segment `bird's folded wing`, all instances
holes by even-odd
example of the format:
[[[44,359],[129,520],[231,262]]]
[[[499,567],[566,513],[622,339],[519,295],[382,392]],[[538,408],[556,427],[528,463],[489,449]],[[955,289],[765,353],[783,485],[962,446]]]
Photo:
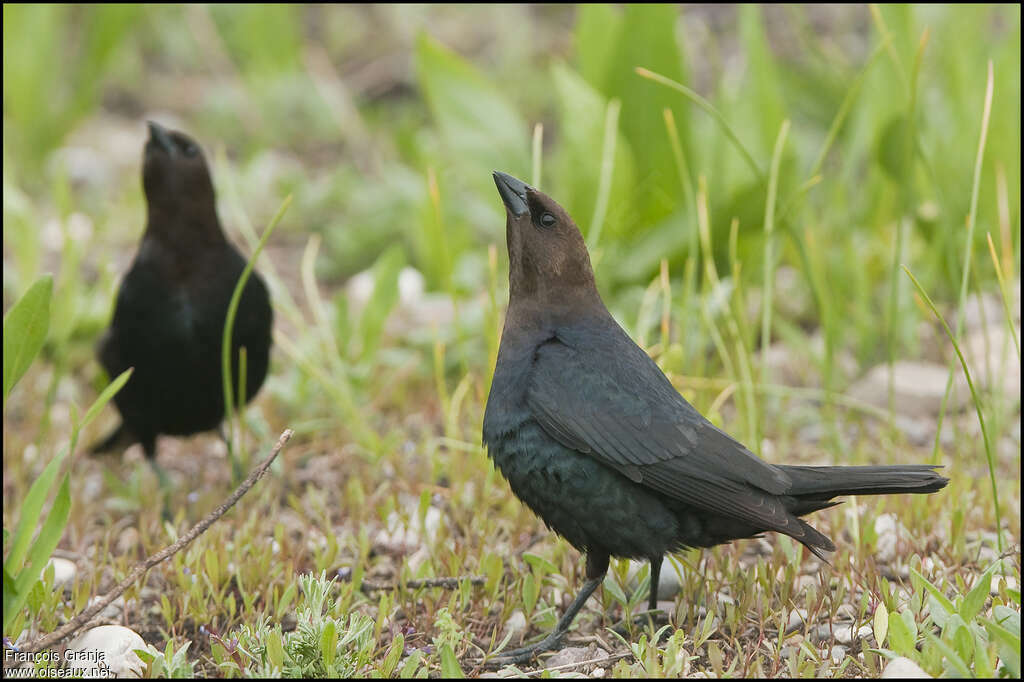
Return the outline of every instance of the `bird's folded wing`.
[[[785,532],[798,523],[775,496],[784,495],[791,484],[786,473],[763,461],[709,422],[680,396],[653,361],[639,347],[613,352],[580,352],[554,340],[541,346],[536,353],[527,396],[529,408],[547,433],[566,446],[595,457],[632,480],[686,504]]]

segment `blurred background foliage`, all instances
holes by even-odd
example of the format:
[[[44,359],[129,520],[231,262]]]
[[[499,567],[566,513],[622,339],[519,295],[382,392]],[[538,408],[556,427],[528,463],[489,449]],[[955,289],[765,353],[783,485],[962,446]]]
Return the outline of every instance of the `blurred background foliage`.
[[[4,11],[4,307],[43,271],[58,270],[54,340],[93,337],[105,323],[116,282],[141,231],[143,212],[138,167],[146,117],[176,124],[199,139],[211,160],[229,233],[264,225],[287,193],[296,199],[270,247],[278,269],[297,271],[300,249],[311,233],[323,236],[315,273],[328,287],[372,265],[393,245],[425,278],[427,290],[470,298],[488,288],[488,244],[499,245],[498,268],[505,268],[503,214],[489,175],[496,168],[530,179],[559,200],[577,220],[594,252],[599,283],[616,315],[631,318],[664,258],[672,281],[681,281],[688,267],[701,274],[694,189],[705,180],[712,253],[727,285],[731,280],[730,225],[737,218],[735,257],[748,287],[763,283],[766,191],[773,147],[784,120],[792,122],[779,164],[777,261],[799,272],[796,290],[814,293],[818,305],[786,308],[788,292],[778,292],[781,322],[815,329],[830,306],[829,334],[865,362],[882,360],[890,337],[899,355],[917,353],[916,324],[927,316],[894,266],[894,248],[938,301],[954,301],[959,288],[974,158],[977,150],[988,60],[994,67],[994,98],[978,206],[974,253],[986,255],[985,234],[991,232],[1003,256],[1017,261],[1020,193],[1020,10],[1018,6],[678,7],[670,5],[588,6],[130,6],[10,5]],[[637,75],[639,66],[693,88],[722,114],[751,158],[740,152],[714,117],[665,85]],[[985,290],[995,282],[990,259],[975,257],[974,280]],[[697,299],[682,297],[676,319],[700,319]],[[1008,230],[1001,234],[997,186],[1005,180]],[[890,331],[883,314],[894,285],[899,293]],[[678,159],[665,118],[669,113],[678,133]]]
[[[297,194],[291,229],[323,233],[330,250],[325,272],[340,277],[371,264],[385,245],[399,239],[435,289],[444,283],[436,241],[423,238],[428,169],[436,171],[450,268],[475,273],[486,254],[481,244],[502,241],[503,221],[489,178],[494,168],[529,177],[531,125],[544,123],[542,187],[563,202],[587,233],[598,189],[607,102],[620,101],[613,182],[600,246],[617,254],[599,274],[606,289],[635,285],[655,274],[663,257],[680,273],[696,223],[687,206],[664,124],[663,109],[672,109],[689,170],[707,177],[715,253],[725,254],[729,220],[738,216],[741,260],[753,268],[762,232],[765,180],[751,171],[710,118],[677,93],[635,74],[637,65],[694,87],[721,111],[765,172],[782,120],[793,121],[780,178],[782,198],[805,179],[838,110],[881,38],[867,8],[610,6],[559,7],[303,6],[16,6],[4,8],[4,185],[33,197],[51,194],[57,173],[71,172],[76,209],[89,189],[105,191],[84,205],[99,223],[115,197],[84,169],[56,163],[69,144],[102,144],[88,125],[97,115],[142,143],[144,117],[169,113],[212,151],[223,143],[242,177],[243,200],[262,181],[251,212],[262,217],[289,190]],[[810,227],[828,247],[829,271],[842,281],[884,282],[892,225],[907,216],[913,220],[911,252],[925,286],[947,295],[954,291],[984,91],[986,60],[994,61],[995,94],[976,238],[984,244],[984,226],[996,226],[995,168],[1004,167],[1012,206],[1019,206],[1020,136],[1019,7],[880,6],[891,39],[890,50],[872,63],[821,172],[822,180],[788,221],[798,232]],[[900,153],[906,123],[910,70],[926,26],[916,109],[917,152],[907,168]],[[455,280],[462,289],[479,290],[479,279]],[[115,192],[139,193],[134,180]],[[138,231],[137,220],[124,228],[130,238]],[[22,286],[36,273],[18,273]]]

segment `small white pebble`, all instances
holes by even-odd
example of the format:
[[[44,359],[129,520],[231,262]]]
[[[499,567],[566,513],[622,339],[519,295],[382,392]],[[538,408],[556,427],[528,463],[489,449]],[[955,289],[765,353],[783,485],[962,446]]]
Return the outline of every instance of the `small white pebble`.
[[[89,662],[88,656],[94,661],[97,654],[101,656],[100,660],[116,677],[140,677],[145,667],[140,658],[134,653],[134,649],[146,649],[146,644],[139,634],[126,627],[114,625],[105,625],[88,630],[70,643],[67,652],[77,652],[83,659],[74,666],[84,668],[83,676],[87,677],[102,676],[98,669],[98,664]],[[65,660],[72,660],[65,653]]]
[[[916,678],[918,679],[931,678],[919,665],[910,659],[903,657],[899,657],[889,662],[882,673],[880,678],[887,679],[909,679]]]
[[[592,673],[592,677],[597,678],[604,678],[606,674],[606,670],[602,667],[596,667]]]
[[[77,568],[75,564],[68,560],[60,558],[51,558],[48,563],[53,565],[54,569],[54,587],[60,587],[71,582],[74,578],[77,572]]]

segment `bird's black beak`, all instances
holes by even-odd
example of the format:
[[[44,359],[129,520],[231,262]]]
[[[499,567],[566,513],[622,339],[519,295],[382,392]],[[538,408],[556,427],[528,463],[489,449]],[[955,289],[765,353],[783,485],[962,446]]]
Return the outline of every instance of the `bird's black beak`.
[[[167,130],[158,124],[152,121],[146,121],[150,132],[150,140],[155,143],[161,148],[169,154],[173,152],[174,146]]]
[[[493,176],[496,186],[507,209],[514,216],[521,216],[529,210],[526,201],[526,192],[530,187],[520,180],[512,176],[498,171],[494,171]]]

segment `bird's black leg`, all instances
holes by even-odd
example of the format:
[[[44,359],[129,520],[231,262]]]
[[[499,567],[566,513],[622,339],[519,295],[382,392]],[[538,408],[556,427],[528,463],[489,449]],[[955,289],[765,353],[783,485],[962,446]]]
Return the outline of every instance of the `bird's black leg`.
[[[500,654],[486,662],[487,667],[499,667],[504,665],[525,663],[539,653],[558,650],[574,619],[587,600],[602,582],[607,571],[609,563],[609,554],[593,551],[587,554],[586,575],[587,579],[576,597],[559,620],[553,631],[541,641],[533,645]]]
[[[663,556],[659,556],[650,558],[650,590],[648,606],[649,611],[653,611],[657,610],[657,600],[661,566],[663,561]]]
[[[152,435],[147,435],[140,439],[146,458],[158,480],[162,503],[161,515],[164,520],[169,522],[173,517],[171,511],[170,504],[171,482],[166,472],[159,464],[156,457],[156,437]]]

